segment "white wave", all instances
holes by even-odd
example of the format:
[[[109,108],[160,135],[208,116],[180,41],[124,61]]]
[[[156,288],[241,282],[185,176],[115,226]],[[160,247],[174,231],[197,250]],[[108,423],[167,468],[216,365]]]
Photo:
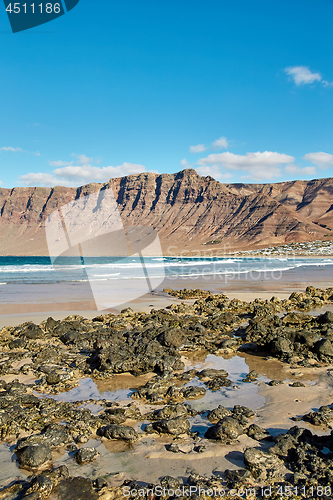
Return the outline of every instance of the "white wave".
[[[103,276],[105,278],[116,276],[118,276],[122,274],[120,273],[113,273],[109,274],[102,274],[104,275],[98,274],[94,274],[90,276],[92,277],[98,277]]]
[[[33,272],[42,272],[40,271],[46,272],[53,271],[53,269],[51,265],[40,266],[36,265],[18,265],[16,266],[0,266],[0,273],[4,273]]]
[[[237,261],[233,259],[219,260],[210,260],[194,262],[170,262],[164,261],[163,264],[155,264],[147,260],[147,258],[144,258],[144,264],[146,268],[151,269],[165,267],[165,268],[174,267],[190,267],[194,265],[200,265],[200,266],[216,264],[231,264]],[[84,267],[87,268],[109,268],[132,269],[141,269],[142,265],[141,261],[132,262],[123,262],[119,261],[114,263],[94,264],[85,264]]]

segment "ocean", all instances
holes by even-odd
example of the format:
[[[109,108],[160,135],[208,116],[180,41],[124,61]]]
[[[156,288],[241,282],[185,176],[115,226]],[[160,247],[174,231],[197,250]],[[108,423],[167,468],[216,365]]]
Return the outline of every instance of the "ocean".
[[[281,273],[294,269],[327,267],[328,272],[333,270],[333,258],[289,257],[201,257],[128,257],[124,258],[104,257],[85,257],[84,262],[74,257],[65,257],[56,260],[53,266],[50,257],[40,257],[28,256],[24,257],[8,256],[1,256],[0,261],[0,284],[33,284],[96,281],[114,281],[150,279],[156,281],[165,279],[171,280],[203,278],[212,279],[248,274],[252,275],[262,274],[271,275],[273,279],[278,279]]]
[[[53,264],[49,257],[13,257],[0,257],[0,314],[14,314],[37,311],[80,310],[121,310],[124,306],[145,296],[149,306],[159,300],[155,297],[164,297],[163,288],[199,288],[218,293],[228,293],[234,291],[267,291],[273,294],[278,290],[290,293],[295,290],[303,290],[310,284],[324,289],[333,285],[333,259],[328,257],[211,257],[128,257],[124,258],[96,257],[85,258],[82,262],[79,258],[69,257],[58,258]]]

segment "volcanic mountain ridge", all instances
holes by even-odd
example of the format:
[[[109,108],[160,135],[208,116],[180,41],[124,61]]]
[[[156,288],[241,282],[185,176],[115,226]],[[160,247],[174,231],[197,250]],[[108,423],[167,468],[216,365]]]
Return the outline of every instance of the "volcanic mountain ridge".
[[[333,178],[318,179],[307,181],[300,180],[267,184],[223,184],[210,177],[201,177],[192,168],[173,174],[161,174],[145,173],[112,179],[104,184],[93,183],[77,188],[59,187],[50,188],[36,187],[0,188],[0,224],[1,230],[0,255],[48,255],[48,251],[45,233],[45,221],[50,214],[71,201],[96,192],[112,188],[124,226],[149,226],[158,231],[164,255],[177,255],[183,252],[200,252],[224,249],[228,251],[254,249],[293,242],[333,239]]]

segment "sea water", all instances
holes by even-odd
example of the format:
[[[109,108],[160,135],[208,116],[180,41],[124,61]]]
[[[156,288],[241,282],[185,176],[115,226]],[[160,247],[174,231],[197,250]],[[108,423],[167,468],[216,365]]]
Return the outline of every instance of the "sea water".
[[[181,278],[188,278],[239,275],[262,273],[270,273],[274,280],[281,273],[292,269],[312,267],[316,268],[329,266],[327,270],[332,271],[333,258],[289,257],[291,258],[243,257],[145,257],[143,262],[141,257],[122,258],[116,257],[88,257],[83,260],[73,257],[64,257],[53,266],[50,257],[40,257],[28,256],[24,257],[6,256],[0,256],[0,285],[11,284],[33,284],[89,281],[89,279],[108,281],[136,280],[145,279],[142,274],[142,266],[144,265],[151,278],[161,278],[165,277],[169,280],[177,280]]]

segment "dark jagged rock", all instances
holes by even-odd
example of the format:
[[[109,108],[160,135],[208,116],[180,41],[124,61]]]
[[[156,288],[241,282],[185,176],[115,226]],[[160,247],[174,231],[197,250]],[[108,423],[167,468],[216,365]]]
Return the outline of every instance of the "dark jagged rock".
[[[251,472],[255,479],[260,480],[266,480],[278,476],[282,473],[283,467],[283,461],[277,457],[271,454],[255,448],[247,448],[244,453],[244,461],[247,468]]]
[[[190,387],[188,387],[181,390],[182,394],[185,399],[195,399],[203,397],[206,393],[206,389],[202,387],[192,386]]]
[[[221,378],[228,377],[228,374],[226,370],[220,369],[221,370],[215,369],[211,369],[207,368],[197,373],[198,378],[203,381],[205,382],[216,378],[223,377]]]
[[[279,380],[272,380],[267,384],[270,386],[275,386],[283,384],[283,381]]]
[[[118,439],[132,442],[138,439],[138,435],[134,428],[129,426],[123,425],[110,424],[102,428],[98,429],[98,435],[106,437],[108,439],[114,439],[118,440]]]
[[[27,495],[38,494],[40,494],[41,499],[43,499],[48,498],[51,494],[53,489],[53,485],[52,481],[49,476],[43,475],[39,475],[41,476],[36,477],[32,480],[31,484],[27,491]]]
[[[52,455],[50,447],[42,443],[37,444],[32,444],[16,450],[16,454],[18,455],[18,461],[21,467],[31,469],[37,469],[46,463],[52,460]]]
[[[157,431],[155,432],[170,434],[178,436],[179,435],[188,433],[190,428],[190,423],[185,417],[179,416],[179,417],[168,419],[164,419],[160,421],[153,422],[152,424],[147,425],[145,431],[148,432]]]
[[[231,380],[228,379],[223,377],[217,377],[205,383],[209,390],[215,391],[219,390],[222,387],[228,387],[232,384]]]
[[[81,477],[75,477],[66,479],[60,482],[58,486],[57,491],[58,500],[66,500],[70,499],[81,500],[98,500],[98,495],[93,489],[93,484],[91,480],[87,478]]]
[[[333,403],[330,405],[321,406],[317,411],[313,411],[306,414],[299,418],[305,421],[310,423],[316,426],[323,426],[327,428],[331,428],[333,421]]]
[[[42,434],[34,434],[25,438],[20,439],[17,444],[16,450],[20,450],[25,447],[29,445],[33,445],[43,443],[51,447],[57,447],[69,442],[70,438],[66,432],[64,426],[53,424],[51,424],[43,430]]]
[[[16,379],[11,382],[0,381],[0,439],[16,443],[17,454],[35,474],[39,467],[44,469],[52,457],[47,453],[38,463],[38,455],[24,460],[24,453],[32,454],[32,448],[44,446],[58,454],[63,446],[78,457],[85,450],[76,446],[98,436],[110,439],[120,439],[131,443],[143,437],[134,428],[125,425],[127,420],[148,421],[146,432],[156,432],[164,435],[165,448],[172,452],[190,454],[204,452],[206,442],[195,432],[191,433],[189,418],[197,413],[183,400],[199,397],[206,391],[220,389],[231,384],[226,370],[205,369],[198,372],[194,369],[180,373],[184,368],[181,358],[188,351],[199,351],[192,359],[203,359],[200,351],[221,354],[227,348],[234,351],[244,342],[251,342],[251,348],[299,367],[315,367],[332,362],[333,327],[330,313],[314,316],[300,312],[333,299],[333,289],[321,290],[312,287],[305,292],[292,294],[289,299],[268,301],[258,300],[248,303],[222,295],[204,294],[193,304],[174,304],[167,310],[154,310],[150,313],[136,313],[128,309],[117,315],[111,313],[89,320],[79,316],[70,316],[59,322],[49,319],[39,325],[25,324],[15,328],[7,326],[0,331],[0,346],[4,353],[0,365],[0,373],[14,378],[26,374],[37,381],[26,385]],[[281,463],[299,479],[302,475],[317,481],[331,481],[333,442],[332,436],[319,437],[293,429],[276,438],[271,449],[267,452],[269,433],[264,429],[248,421],[255,414],[246,407],[236,406],[232,409],[220,406],[209,412],[200,411],[213,424],[206,433],[206,438],[217,440],[206,447],[251,438],[261,442],[262,451],[270,456],[248,452],[248,471],[226,481],[247,481],[250,469],[258,477],[275,481],[277,477],[288,478],[279,467]],[[113,401],[92,400],[69,403],[44,396],[70,390],[77,385],[80,378],[111,379],[115,374],[129,372],[136,375],[155,372],[145,385],[134,388],[133,398],[141,398],[144,404],[158,404],[164,407],[147,414],[147,408],[141,414],[134,402],[126,406]],[[52,495],[57,495],[57,484],[67,478],[50,471],[45,472],[22,483],[19,489],[20,495],[47,495],[52,481]],[[301,417],[315,425],[332,426],[333,412],[329,406]],[[198,477],[193,473],[190,480],[195,484],[213,484],[211,478]],[[96,402],[100,407],[98,414],[93,414],[87,404]],[[243,380],[253,382],[257,378],[257,373],[252,370]],[[191,442],[191,451],[181,451],[180,444]],[[265,474],[263,470],[264,458],[268,460]],[[201,386],[196,385],[195,377],[199,378]],[[37,397],[33,391],[41,393],[44,397]],[[302,387],[299,381],[293,387]],[[35,334],[40,336],[36,343]]]
[[[81,465],[90,462],[94,460],[99,456],[99,452],[94,448],[90,447],[91,448],[82,448],[78,449],[74,455],[74,457],[77,463]]]
[[[333,355],[333,346],[330,340],[326,339],[322,339],[315,343],[314,348],[315,352],[320,355],[332,357]]]
[[[215,410],[210,411],[207,417],[210,422],[215,423],[227,416],[231,416],[232,415],[232,411],[230,409],[226,408],[221,405],[219,405],[218,408],[214,409]]]
[[[168,405],[161,409],[157,410],[147,416],[149,420],[160,420],[173,418],[182,417],[192,416],[196,414],[196,411],[192,409],[189,404],[179,403],[180,404]]]
[[[179,480],[171,476],[164,476],[160,481],[161,485],[163,488],[175,490],[179,488],[180,487],[180,483]]]
[[[268,439],[270,436],[269,432],[265,429],[255,424],[251,424],[246,430],[247,435],[253,439],[259,441]]]
[[[236,439],[244,432],[244,428],[240,425],[238,420],[228,416],[217,422],[217,424],[207,430],[205,434],[206,438],[220,441],[225,442]]]

